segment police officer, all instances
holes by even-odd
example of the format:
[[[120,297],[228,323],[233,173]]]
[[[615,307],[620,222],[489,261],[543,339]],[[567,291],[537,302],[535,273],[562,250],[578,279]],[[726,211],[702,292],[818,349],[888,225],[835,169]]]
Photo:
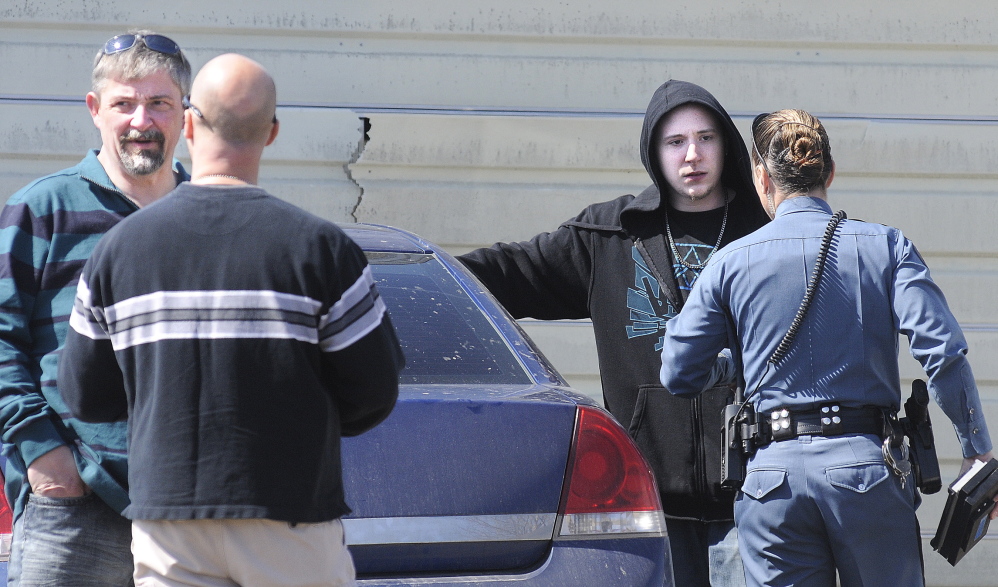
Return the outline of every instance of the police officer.
[[[772,358],[799,310],[832,213],[825,197],[835,171],[827,135],[819,120],[801,110],[784,110],[758,116],[752,126],[754,181],[761,202],[775,221],[719,251],[704,270],[681,313],[668,324],[663,351],[662,383],[675,395],[693,396],[699,393],[720,349],[730,347],[744,377],[749,403],[764,422],[760,448],[752,455],[734,510],[748,585],[835,586],[837,570],[842,587],[861,585],[923,586],[914,482],[900,448],[884,448],[884,418],[898,411],[901,399],[897,353],[899,331],[909,337],[911,352],[927,373],[930,393],[953,423],[962,448],[965,470],[976,460],[989,460],[992,447],[973,374],[966,358],[967,342],[914,245],[895,228],[851,220],[842,220],[833,236],[814,298],[783,358]]]

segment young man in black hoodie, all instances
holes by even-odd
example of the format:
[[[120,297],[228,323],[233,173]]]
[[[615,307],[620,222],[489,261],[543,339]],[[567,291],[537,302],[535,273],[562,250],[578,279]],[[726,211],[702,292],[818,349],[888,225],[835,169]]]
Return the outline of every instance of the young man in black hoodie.
[[[691,400],[674,397],[659,384],[660,354],[666,322],[680,310],[697,276],[715,250],[757,229],[769,220],[754,192],[747,149],[727,113],[709,92],[692,83],[670,80],[656,90],[646,112],[641,135],[641,159],[653,183],[641,193],[591,205],[556,230],[519,243],[500,243],[459,257],[514,316],[549,320],[591,318],[595,329],[605,406],[628,429],[656,474],[667,520],[676,585],[745,585],[733,524],[733,493],[720,489],[720,435],[723,407],[732,395],[729,386],[719,386]]]

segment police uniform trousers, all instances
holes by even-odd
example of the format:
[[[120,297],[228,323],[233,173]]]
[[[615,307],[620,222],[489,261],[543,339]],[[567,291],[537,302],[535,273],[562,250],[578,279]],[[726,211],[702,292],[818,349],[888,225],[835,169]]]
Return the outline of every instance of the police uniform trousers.
[[[899,477],[886,466],[881,450],[882,441],[876,435],[846,435],[842,436],[803,436],[771,443],[760,448],[748,463],[745,481],[734,505],[737,530],[748,586],[835,587],[837,568],[842,587],[874,586],[923,587],[920,539],[915,511],[917,504],[913,478],[910,474],[903,489]]]

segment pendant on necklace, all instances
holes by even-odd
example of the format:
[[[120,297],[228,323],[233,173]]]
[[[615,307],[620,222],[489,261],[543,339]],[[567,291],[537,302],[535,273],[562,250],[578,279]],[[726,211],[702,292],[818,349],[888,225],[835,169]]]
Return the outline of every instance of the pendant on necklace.
[[[665,219],[667,236],[671,250],[676,260],[685,267],[690,270],[698,271],[703,269],[713,255],[719,248],[722,241],[728,217],[728,212],[729,202],[725,199],[724,213],[722,223],[716,243],[702,263],[690,263],[681,257],[673,237],[666,207],[666,217]]]

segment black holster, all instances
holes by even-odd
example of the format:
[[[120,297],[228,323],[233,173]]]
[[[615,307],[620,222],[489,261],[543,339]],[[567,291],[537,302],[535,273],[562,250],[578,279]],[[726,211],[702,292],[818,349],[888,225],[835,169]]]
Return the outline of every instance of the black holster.
[[[899,419],[904,436],[909,440],[912,467],[916,485],[923,494],[937,493],[941,487],[941,477],[932,428],[928,410],[929,397],[925,380],[917,379],[912,382],[912,394],[905,403],[905,417]]]
[[[741,403],[736,401],[726,406],[724,410],[724,427],[722,431],[721,462],[721,486],[726,489],[739,490],[746,474],[746,458],[743,454],[738,413]]]
[[[743,399],[743,391],[740,386],[736,391],[733,401],[724,408],[721,454],[721,486],[726,489],[738,490],[745,480],[747,460],[754,454],[756,447],[755,442],[758,426],[754,408]]]

